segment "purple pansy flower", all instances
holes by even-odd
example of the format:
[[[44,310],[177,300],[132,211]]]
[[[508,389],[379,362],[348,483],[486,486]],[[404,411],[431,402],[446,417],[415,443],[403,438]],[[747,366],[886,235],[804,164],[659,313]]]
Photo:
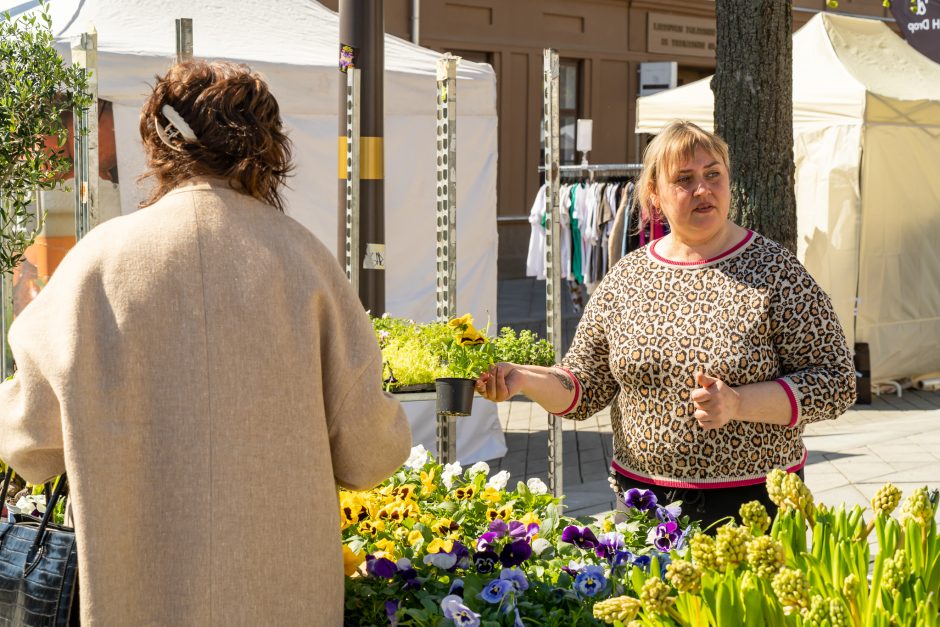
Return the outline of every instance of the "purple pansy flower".
[[[453,567],[449,569],[451,573],[458,568],[465,569],[469,567],[471,562],[468,548],[460,542],[454,541],[451,553],[456,557],[456,561]]]
[[[575,577],[574,588],[580,595],[588,597],[593,597],[603,590],[606,586],[607,581],[602,567],[594,565],[588,565]]]
[[[561,570],[573,577],[577,575],[584,567],[584,562],[580,560],[578,561],[571,560],[567,566],[562,566]]]
[[[494,604],[501,603],[503,599],[513,588],[513,584],[509,581],[501,579],[495,579],[486,584],[478,597],[490,604]]]
[[[384,557],[376,558],[371,555],[367,555],[366,560],[366,570],[369,575],[375,577],[389,579],[393,578],[398,571],[396,564],[390,560]]]
[[[633,508],[648,512],[655,509],[657,502],[657,496],[650,490],[640,490],[636,488],[630,488],[624,495],[624,503],[629,508]]]
[[[499,556],[494,551],[487,549],[488,550],[476,552],[473,559],[475,568],[479,574],[486,574],[492,572],[499,560]]]
[[[675,504],[671,504],[664,507],[656,505],[655,514],[656,518],[662,522],[669,521],[669,520],[676,521],[681,514],[681,506]]]
[[[486,532],[479,537],[476,544],[477,551],[484,551],[490,548],[495,541],[500,537],[496,532],[490,531],[491,532]]]
[[[500,518],[497,518],[491,522],[489,526],[489,531],[495,533],[497,537],[502,537],[507,534],[508,528],[507,523]]]
[[[562,541],[572,544],[582,549],[593,549],[598,545],[598,541],[592,530],[588,526],[580,527],[573,525],[569,525],[562,531]]]
[[[405,589],[420,587],[420,581],[417,575],[417,571],[413,567],[410,560],[407,558],[400,558],[396,563],[398,574],[405,582]]]
[[[388,600],[385,604],[386,613],[391,627],[397,627],[398,621],[397,613],[399,606],[399,600]]]
[[[672,549],[679,549],[684,535],[675,521],[668,521],[659,524],[651,531],[653,535],[652,544],[660,551],[667,552]]]
[[[519,566],[531,556],[532,552],[531,546],[526,540],[522,539],[508,544],[504,547],[500,554],[500,562],[506,567]]]
[[[441,602],[441,606],[444,617],[452,621],[456,626],[463,627],[477,627],[480,623],[480,616],[465,605],[461,597],[454,595],[447,595]]]
[[[500,574],[500,579],[509,581],[517,592],[523,592],[527,590],[529,586],[527,579],[524,572],[517,568],[504,568]]]
[[[601,534],[598,539],[598,544],[595,549],[596,555],[603,559],[609,559],[618,551],[624,549],[624,534],[615,531]]]

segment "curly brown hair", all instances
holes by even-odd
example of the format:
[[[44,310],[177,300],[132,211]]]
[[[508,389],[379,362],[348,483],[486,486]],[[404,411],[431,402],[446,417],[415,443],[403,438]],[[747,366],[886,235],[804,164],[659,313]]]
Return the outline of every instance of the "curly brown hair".
[[[229,63],[192,60],[174,66],[162,77],[157,76],[153,91],[141,111],[140,130],[150,169],[140,179],[154,177],[156,184],[150,198],[142,203],[142,207],[151,205],[185,181],[196,176],[212,176],[226,179],[236,189],[268,203],[283,212],[284,208],[281,189],[292,169],[290,140],[284,132],[277,102],[260,76],[245,66]],[[156,123],[165,128],[170,122],[162,112],[164,105],[170,105],[192,129],[197,138],[193,142],[179,135],[171,135],[169,145],[157,134]]]

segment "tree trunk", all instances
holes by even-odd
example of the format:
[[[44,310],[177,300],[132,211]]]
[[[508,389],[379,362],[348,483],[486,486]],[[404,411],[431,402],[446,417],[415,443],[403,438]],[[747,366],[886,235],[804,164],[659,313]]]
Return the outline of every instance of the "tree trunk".
[[[716,0],[717,47],[716,70],[711,85],[715,98],[715,130],[729,144],[731,165],[731,217],[737,223],[776,241],[792,251],[796,252],[796,212],[794,188],[792,105],[792,0]]]

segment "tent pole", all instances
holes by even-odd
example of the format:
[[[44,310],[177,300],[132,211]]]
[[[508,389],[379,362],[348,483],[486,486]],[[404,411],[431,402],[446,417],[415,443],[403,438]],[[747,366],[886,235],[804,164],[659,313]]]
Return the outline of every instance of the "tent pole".
[[[99,144],[98,125],[97,33],[93,27],[90,32],[82,33],[77,45],[71,51],[73,65],[81,68],[87,78],[90,103],[88,107],[73,110],[74,160],[75,188],[75,214],[76,242],[80,239],[99,222],[98,199]]]
[[[560,259],[560,245],[561,241],[560,222],[559,182],[560,178],[559,129],[559,60],[558,50],[546,48],[543,52],[543,121],[546,194],[546,214],[550,217],[546,235],[546,330],[547,338],[554,348],[556,363],[560,362],[562,355],[562,335]],[[549,487],[555,497],[563,496],[563,431],[562,418],[549,414],[548,451]]]
[[[340,111],[344,110],[346,102],[347,69],[354,68],[361,70],[360,87],[360,199],[359,247],[361,258],[359,273],[359,297],[364,307],[377,317],[385,313],[385,257],[384,166],[384,0],[339,0],[340,31]],[[338,257],[342,265],[345,255],[345,222],[346,168],[342,166],[346,153],[346,118],[342,114],[339,118],[338,154],[339,158]]]
[[[457,114],[457,69],[459,58],[448,53],[437,61],[437,188],[437,219],[436,272],[437,319],[441,322],[448,322],[456,314],[457,208],[456,200]],[[457,426],[455,416],[437,413],[438,459],[441,464],[457,462]]]

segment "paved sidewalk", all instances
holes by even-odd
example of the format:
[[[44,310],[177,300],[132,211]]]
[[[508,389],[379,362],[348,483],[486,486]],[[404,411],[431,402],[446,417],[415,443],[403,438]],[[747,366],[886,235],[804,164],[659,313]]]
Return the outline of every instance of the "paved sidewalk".
[[[907,495],[914,488],[925,485],[940,489],[940,393],[905,390],[902,397],[890,396],[876,397],[872,405],[855,407],[837,420],[808,425],[805,440],[809,453],[805,474],[807,483],[818,501],[833,505],[844,502],[849,506],[857,504],[867,507],[870,498],[880,486],[890,480]],[[609,409],[583,422],[564,421],[564,481],[566,513],[577,516],[612,510],[616,504],[606,478],[612,452]],[[537,405],[526,400],[515,400],[498,405],[509,452],[503,458],[488,461],[493,471],[508,470],[515,481],[537,476],[547,482],[547,413]]]

